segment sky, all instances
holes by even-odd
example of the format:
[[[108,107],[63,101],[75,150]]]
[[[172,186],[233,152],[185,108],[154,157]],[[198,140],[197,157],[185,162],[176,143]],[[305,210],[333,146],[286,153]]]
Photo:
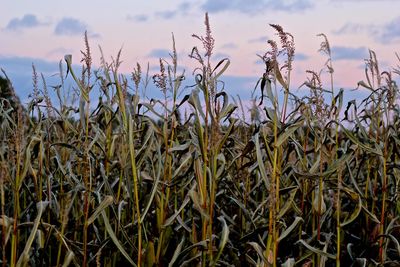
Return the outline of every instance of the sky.
[[[278,24],[295,37],[296,53],[292,76],[292,86],[295,91],[307,78],[306,69],[318,72],[323,68],[327,58],[318,50],[323,39],[316,34],[323,33],[328,37],[332,51],[335,88],[355,88],[358,81],[364,79],[365,59],[369,57],[368,49],[374,50],[377,54],[382,70],[389,70],[399,64],[394,52],[399,52],[400,32],[400,0],[285,0],[281,1],[271,0],[156,0],[140,1],[136,0],[98,1],[4,0],[1,5],[0,28],[0,66],[12,80],[18,94],[24,102],[28,101],[28,95],[32,90],[32,63],[36,65],[36,70],[50,80],[58,70],[58,63],[67,54],[72,54],[73,63],[79,64],[81,57],[80,51],[84,49],[83,33],[87,30],[95,66],[99,64],[100,53],[98,46],[102,47],[106,60],[111,61],[122,47],[122,63],[120,71],[129,75],[138,61],[143,67],[150,63],[150,75],[158,72],[159,57],[167,59],[172,47],[172,32],[175,37],[179,65],[184,69],[189,81],[195,63],[188,56],[194,46],[203,47],[191,34],[204,35],[204,13],[209,13],[211,27],[215,42],[213,61],[214,65],[222,58],[228,57],[232,63],[221,78],[225,83],[225,88],[228,94],[249,98],[256,82],[264,71],[257,54],[263,55],[268,50],[267,39],[279,40],[269,23]],[[330,80],[323,75],[323,84],[328,87]]]

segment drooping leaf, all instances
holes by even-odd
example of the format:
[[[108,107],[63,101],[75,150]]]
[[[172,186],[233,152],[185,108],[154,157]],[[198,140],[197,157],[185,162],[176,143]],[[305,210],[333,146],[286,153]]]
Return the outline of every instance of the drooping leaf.
[[[217,255],[215,259],[214,260],[213,266],[215,266],[217,263],[228,241],[229,237],[229,228],[223,216],[219,216],[218,219],[222,224],[222,231]]]
[[[289,137],[293,137],[294,132],[303,126],[303,120],[301,120],[299,121],[293,125],[291,125],[288,127],[284,129],[286,130],[281,133],[280,134],[274,145],[276,147],[280,147]]]
[[[104,222],[105,228],[111,239],[121,253],[128,261],[131,265],[135,267],[137,266],[133,260],[131,258],[128,253],[124,248],[120,242],[115,234],[115,233],[104,210],[102,210],[101,213],[102,217]]]
[[[257,132],[254,137],[255,146],[256,150],[257,159],[258,167],[259,170],[263,181],[264,181],[265,185],[266,188],[270,188],[270,184],[269,179],[267,176],[267,172],[266,172],[260,145],[259,138],[259,133]]]
[[[181,252],[184,242],[185,239],[183,237],[180,242],[176,248],[170,262],[169,261],[168,267],[173,267]]]
[[[105,196],[103,200],[98,206],[91,216],[88,219],[87,224],[89,225],[93,223],[103,210],[105,210],[108,206],[112,204],[114,200],[113,196],[107,195],[109,196]]]
[[[278,239],[278,243],[279,242],[289,235],[296,227],[299,223],[305,221],[302,218],[297,216],[291,225],[281,233]]]
[[[321,255],[319,256],[324,256],[331,259],[336,259],[336,256],[332,254],[325,252],[322,250],[314,247],[310,245],[305,241],[302,238],[295,243],[299,243],[301,244],[309,250],[316,254]]]
[[[348,188],[344,187],[342,190],[348,194],[350,194],[357,199],[356,202],[356,206],[349,218],[340,224],[341,227],[343,227],[353,222],[359,215],[362,208],[362,200],[360,196],[360,195],[353,191]]]
[[[24,249],[17,263],[17,267],[26,265],[29,258],[29,254],[35,237],[39,226],[42,215],[49,203],[48,201],[41,201],[37,203],[37,207],[38,213],[35,219],[32,230],[31,231],[28,240],[26,241]]]

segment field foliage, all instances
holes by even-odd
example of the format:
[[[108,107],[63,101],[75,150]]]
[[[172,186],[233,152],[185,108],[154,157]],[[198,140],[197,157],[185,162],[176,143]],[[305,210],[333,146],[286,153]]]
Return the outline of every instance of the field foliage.
[[[86,34],[81,70],[74,69],[71,55],[66,55],[60,65],[59,84],[51,88],[33,66],[33,88],[30,102],[24,107],[20,105],[4,72],[1,85],[0,114],[0,128],[1,262],[3,266],[336,266],[400,266],[399,196],[400,176],[400,126],[398,88],[395,80],[400,73],[398,68],[381,71],[374,51],[370,51],[365,67],[365,79],[358,83],[358,89],[370,92],[366,99],[343,102],[345,91],[336,87],[330,45],[325,35],[320,34],[322,56],[328,60],[322,70],[328,73],[328,81],[321,81],[320,72],[307,71],[304,85],[310,92],[304,97],[295,96],[290,82],[295,50],[294,37],[278,25],[271,25],[277,38],[266,43],[266,53],[259,56],[264,63],[254,89],[251,107],[244,105],[239,97],[232,98],[222,82],[230,62],[227,58],[217,62],[213,60],[214,40],[206,13],[204,35],[193,35],[200,45],[191,50],[190,58],[198,65],[192,72],[180,73],[174,38],[170,57],[160,59],[160,71],[152,77],[139,63],[128,77],[119,73],[121,52],[109,63],[102,56],[99,68],[93,69],[89,41]],[[163,94],[163,99],[148,99],[144,93],[152,81]],[[185,77],[194,80],[192,87],[186,88],[181,84]],[[97,88],[100,97],[95,104],[91,96]],[[65,81],[68,75],[75,83],[70,88]],[[49,90],[54,90],[57,99],[49,98]]]

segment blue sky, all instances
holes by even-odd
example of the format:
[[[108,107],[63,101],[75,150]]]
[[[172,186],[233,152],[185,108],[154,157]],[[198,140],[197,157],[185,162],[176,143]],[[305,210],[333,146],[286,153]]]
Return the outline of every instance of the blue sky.
[[[270,38],[277,38],[268,23],[278,24],[294,35],[296,46],[296,58],[293,74],[293,88],[296,89],[306,78],[306,70],[320,71],[326,59],[318,50],[322,39],[316,35],[323,32],[327,35],[333,52],[336,87],[355,88],[358,81],[364,78],[364,59],[368,57],[368,48],[376,51],[382,70],[398,65],[394,52],[399,52],[400,30],[400,1],[396,0],[285,0],[281,1],[269,0],[185,0],[152,1],[121,0],[112,2],[103,0],[93,1],[56,1],[44,0],[38,1],[20,0],[18,1],[3,1],[0,19],[0,67],[4,69],[13,81],[19,95],[25,99],[31,90],[31,63],[35,64],[38,72],[43,72],[45,77],[50,77],[58,71],[58,62],[67,54],[72,54],[74,63],[80,63],[80,50],[84,50],[83,35],[87,29],[95,65],[100,57],[98,46],[101,46],[107,58],[115,57],[119,49],[123,47],[121,72],[130,73],[139,61],[144,67],[149,61],[152,73],[156,71],[159,57],[167,57],[172,45],[170,33],[174,32],[180,65],[186,69],[186,74],[190,75],[193,67],[193,61],[187,57],[194,45],[201,46],[191,35],[195,33],[201,35],[204,31],[204,13],[209,12],[213,34],[216,41],[214,54],[215,62],[224,57],[230,57],[231,64],[224,78],[228,93],[234,95],[239,94],[243,97],[249,97],[257,78],[262,74],[263,69],[256,54],[263,54],[268,47],[266,41]]]

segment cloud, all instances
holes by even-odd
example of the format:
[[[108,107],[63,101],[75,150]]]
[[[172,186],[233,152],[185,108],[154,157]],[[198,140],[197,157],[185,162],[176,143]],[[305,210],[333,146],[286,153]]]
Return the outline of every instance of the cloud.
[[[213,59],[220,60],[227,58],[229,59],[230,57],[230,55],[225,53],[216,53],[213,57],[215,58]]]
[[[178,6],[178,10],[184,14],[186,14],[190,9],[193,5],[192,3],[188,2],[184,2],[182,3]]]
[[[347,23],[337,30],[333,31],[334,34],[366,34],[373,37],[377,42],[382,43],[388,43],[400,40],[400,16],[399,16],[384,24],[379,25],[373,24],[367,24]]]
[[[290,12],[299,11],[305,10],[313,7],[312,2],[308,0],[286,0],[281,1],[269,0],[252,0],[250,5],[248,1],[242,0],[233,0],[229,1],[223,0],[207,0],[202,6],[202,10],[212,13],[217,13],[227,11],[235,11],[247,14],[255,14],[259,13],[263,10],[273,10]]]
[[[63,60],[64,55],[68,54],[72,54],[72,51],[73,50],[62,47],[58,47],[58,48],[53,49],[49,51],[46,55],[48,57],[59,56],[61,60],[62,58]]]
[[[399,0],[331,0],[331,2],[384,2],[397,1]]]
[[[69,36],[80,35],[84,34],[84,32],[88,30],[88,27],[85,23],[73,18],[66,17],[66,18],[61,19],[57,24],[54,30],[54,34],[62,36],[61,35]],[[100,37],[100,35],[96,33],[90,33],[90,31],[88,31],[89,33],[88,35],[91,37],[96,38]]]
[[[167,20],[172,19],[179,15],[188,15],[189,11],[196,5],[194,3],[187,1],[185,2],[183,2],[180,4],[174,9],[167,10],[161,11],[154,13],[154,16],[158,18],[165,19]]]
[[[35,15],[31,14],[27,14],[20,18],[14,18],[10,20],[5,28],[5,29],[14,31],[19,30],[25,28],[32,28],[40,26],[45,25],[45,23],[40,22]]]
[[[363,25],[349,22],[345,24],[340,28],[336,30],[333,30],[333,33],[338,35],[343,34],[350,34],[348,33],[354,34],[362,32],[365,30],[365,26],[367,25]]]
[[[149,16],[148,16],[144,14],[138,14],[140,15],[136,15],[132,16],[133,15],[127,15],[126,19],[129,21],[141,22],[145,22],[149,20]]]
[[[59,65],[60,61],[51,61],[38,58],[11,56],[5,56],[0,54],[0,68],[4,69],[7,75],[11,80],[17,94],[20,98],[22,103],[25,104],[30,101],[29,95],[33,93],[32,68],[33,63],[39,77],[38,82],[39,90],[43,90],[43,82],[41,78],[41,73],[44,76],[47,86],[50,98],[53,103],[59,103],[55,91],[52,87],[61,84],[59,73]],[[64,81],[65,83],[66,93],[76,85],[70,74]],[[91,94],[91,101],[97,101],[99,89],[98,91],[96,87]],[[78,60],[77,64],[73,63],[72,67],[77,70],[81,69]],[[66,69],[66,64],[64,60],[62,60],[64,76]]]
[[[221,47],[221,49],[235,49],[239,47],[234,43],[225,43],[227,44],[223,44]]]
[[[364,24],[352,23],[351,22],[344,24],[342,27],[337,30],[334,30],[333,33],[337,35],[346,34],[358,34],[367,33],[373,35],[379,34],[378,33],[379,26],[371,24]]]
[[[163,19],[171,19],[175,17],[177,15],[178,11],[176,10],[170,10],[168,11],[157,12],[156,11],[155,16],[160,17]]]
[[[10,56],[4,56],[0,55],[0,67],[4,69],[7,73],[10,72],[19,72],[32,74],[32,63],[34,63],[36,67],[38,72],[49,72],[58,70],[58,62],[53,62],[37,58],[26,57]]]
[[[220,79],[225,83],[225,88],[227,93],[232,96],[241,95],[239,96],[243,99],[250,99],[252,91],[258,79],[258,77],[248,76],[240,76],[226,75],[222,75]]]
[[[202,7],[203,9],[204,10],[211,13],[215,13],[232,10],[240,11],[240,7],[244,6],[243,7],[242,12],[246,13],[257,8],[258,9],[262,8],[263,4],[262,1],[253,1],[252,5],[245,4],[243,5],[242,4],[241,1],[237,0],[228,1],[220,0],[207,0]]]
[[[267,8],[270,7],[272,7],[272,9],[277,10],[291,12],[296,11],[300,11],[312,8],[314,6],[313,5],[310,1],[306,0],[296,0],[292,1],[271,1],[268,4]]]
[[[295,53],[294,58],[295,61],[304,61],[308,59],[309,57],[308,55],[301,53]]]
[[[265,65],[264,61],[260,58],[258,57],[254,62],[254,64],[258,65],[262,65],[265,66]]]
[[[55,28],[54,33],[57,35],[81,35],[87,29],[87,25],[80,21],[76,19],[72,18],[63,18],[62,20],[58,22]]]
[[[33,91],[32,80],[32,62],[35,66],[36,70],[38,74],[42,73],[46,76],[51,76],[59,71],[59,62],[54,61],[54,62],[41,59],[37,58],[24,57],[10,56],[4,56],[0,55],[0,68],[4,69],[6,73],[9,77],[12,82],[17,94],[21,97],[22,102],[25,103],[28,101],[27,96]],[[54,85],[51,81],[48,85]]]
[[[337,46],[333,46],[331,49],[332,56],[334,60],[361,60],[365,59],[368,55],[368,49],[365,47],[353,47]]]
[[[153,49],[153,51],[152,49],[148,55],[148,57],[159,58],[165,58],[163,59],[169,58],[170,51],[166,49]]]
[[[382,31],[378,38],[379,38],[378,41],[381,42],[385,43],[389,42],[398,41],[400,38],[400,16],[393,19],[393,20],[386,24],[382,27]]]
[[[294,57],[294,61],[296,62],[301,61],[305,61],[309,59],[310,57],[307,55],[303,53],[295,53]],[[263,66],[265,65],[264,61],[260,58],[258,56],[258,59],[254,61],[254,64],[259,65],[263,65]],[[261,55],[264,53],[260,53]]]
[[[267,42],[269,38],[266,36],[263,36],[259,37],[248,40],[249,43],[265,43]]]

